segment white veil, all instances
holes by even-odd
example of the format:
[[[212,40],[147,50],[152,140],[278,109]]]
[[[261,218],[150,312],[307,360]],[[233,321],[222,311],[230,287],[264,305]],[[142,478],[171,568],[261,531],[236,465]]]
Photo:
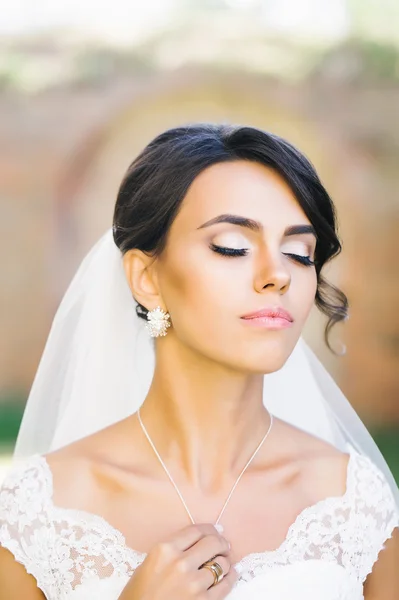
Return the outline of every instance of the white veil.
[[[16,459],[38,453],[46,453],[92,433],[137,411],[144,400],[152,379],[154,368],[154,341],[147,333],[144,320],[137,317],[134,301],[124,273],[122,256],[113,239],[113,232],[110,228],[94,246],[83,260],[58,308],[30,393],[22,421],[14,453]],[[328,372],[301,337],[289,358],[280,370],[264,377],[264,401],[268,409],[276,416],[331,443],[344,452],[349,443],[359,452],[368,456],[384,474],[399,506],[399,490],[392,473],[378,447],[359,417]]]

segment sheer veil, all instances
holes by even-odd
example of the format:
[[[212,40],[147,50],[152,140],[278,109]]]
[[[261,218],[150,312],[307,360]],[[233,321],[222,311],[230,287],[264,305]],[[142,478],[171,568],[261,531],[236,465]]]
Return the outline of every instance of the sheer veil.
[[[38,453],[46,453],[103,428],[137,411],[148,391],[154,370],[154,341],[147,333],[144,321],[136,315],[134,303],[123,269],[122,256],[113,239],[113,232],[110,228],[98,241],[83,260],[63,298],[54,319],[28,399],[14,453],[14,460]],[[301,337],[287,361],[279,371],[264,376],[264,403],[273,414],[329,442],[344,451],[349,443],[359,452],[368,456],[384,474],[399,506],[399,491],[391,471],[374,440],[349,402],[312,350]]]

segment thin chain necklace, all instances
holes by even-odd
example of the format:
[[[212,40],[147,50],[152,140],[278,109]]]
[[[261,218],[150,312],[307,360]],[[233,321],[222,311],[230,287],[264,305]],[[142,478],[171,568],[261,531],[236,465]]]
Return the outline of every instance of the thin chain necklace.
[[[180,498],[193,524],[196,524],[192,516],[182,495],[172,477],[154,445],[141,419],[140,413],[140,409],[138,409],[138,418],[143,431],[164,469],[174,487]],[[269,434],[271,430],[273,422],[273,416],[268,410],[270,418],[270,424],[266,433],[240,474],[232,488],[220,513],[216,521],[215,525],[217,525],[233,493],[242,476],[253,459],[254,458]]]

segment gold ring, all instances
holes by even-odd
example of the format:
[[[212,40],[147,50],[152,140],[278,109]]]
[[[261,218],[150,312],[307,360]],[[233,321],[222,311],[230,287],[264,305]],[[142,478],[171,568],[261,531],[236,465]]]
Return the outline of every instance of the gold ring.
[[[222,580],[224,575],[223,569],[219,563],[213,560],[208,560],[199,567],[200,568],[208,568],[213,573],[214,577],[214,581],[212,585],[210,587],[214,586]]]

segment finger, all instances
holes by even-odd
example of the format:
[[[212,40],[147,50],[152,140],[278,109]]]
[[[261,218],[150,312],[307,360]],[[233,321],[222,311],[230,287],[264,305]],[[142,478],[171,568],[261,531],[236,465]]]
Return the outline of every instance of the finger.
[[[229,593],[232,589],[239,576],[236,570],[232,567],[226,576],[223,577],[222,581],[209,588],[206,593],[207,600],[221,600],[225,598]]]
[[[204,537],[182,554],[182,558],[187,561],[188,566],[193,569],[198,568],[205,562],[215,557],[223,558],[223,562],[227,563],[226,557],[228,557],[230,552],[230,544],[226,539],[218,534],[212,534]]]
[[[199,577],[204,589],[208,589],[213,583],[215,579],[213,572],[209,567],[204,567],[200,566],[198,570],[199,572]],[[230,562],[225,557],[221,556],[216,556],[211,560],[217,562],[221,566],[223,573],[223,578],[227,576],[230,570]]]
[[[194,525],[190,525],[174,533],[165,539],[163,543],[167,545],[169,544],[178,552],[184,552],[190,548],[205,536],[212,535],[220,536],[213,524],[207,523],[199,523]],[[206,559],[204,557],[203,563]]]
[[[191,590],[194,594],[206,592],[215,583],[215,576],[211,568],[203,566],[193,570],[188,567],[187,563],[184,563],[184,559],[181,557],[173,566],[173,568],[178,570],[180,573],[184,574],[190,571],[192,575],[191,580],[192,589]],[[213,559],[222,567],[222,581],[228,574],[230,568],[230,564],[228,560],[218,556]],[[184,556],[187,553],[183,553]]]

